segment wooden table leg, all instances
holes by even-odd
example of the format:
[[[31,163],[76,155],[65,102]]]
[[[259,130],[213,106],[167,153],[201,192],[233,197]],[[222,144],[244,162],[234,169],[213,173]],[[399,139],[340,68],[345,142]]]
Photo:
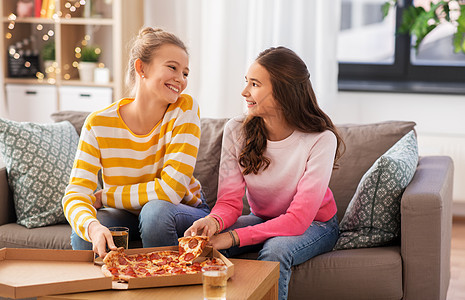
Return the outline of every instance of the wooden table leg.
[[[277,300],[278,298],[279,293],[278,290],[278,281],[276,281],[276,282],[265,295],[262,299],[265,300]]]

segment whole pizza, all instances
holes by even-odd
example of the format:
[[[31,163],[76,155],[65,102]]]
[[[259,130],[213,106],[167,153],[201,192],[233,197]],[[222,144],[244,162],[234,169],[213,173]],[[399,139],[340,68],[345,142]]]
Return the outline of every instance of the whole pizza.
[[[104,275],[118,281],[129,281],[130,278],[161,276],[167,276],[181,274],[192,274],[199,273],[204,266],[211,265],[225,265],[221,259],[215,258],[208,258],[200,263],[194,261],[202,252],[208,242],[208,237],[198,236],[192,237],[184,237],[179,239],[179,251],[158,251],[146,253],[128,255],[124,252],[124,248],[119,248],[115,251],[110,251],[103,260],[104,264],[101,268]]]

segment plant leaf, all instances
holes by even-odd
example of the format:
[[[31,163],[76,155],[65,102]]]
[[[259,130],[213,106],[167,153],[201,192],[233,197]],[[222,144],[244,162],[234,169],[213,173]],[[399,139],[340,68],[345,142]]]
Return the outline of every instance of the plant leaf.
[[[384,18],[388,15],[391,8],[391,7],[395,7],[397,3],[397,0],[391,0],[384,3],[381,8],[382,9],[383,17]]]
[[[465,5],[461,5],[460,7],[460,11],[461,13],[457,20],[457,30],[453,38],[454,52],[456,53],[463,52],[465,55]]]
[[[402,19],[402,23],[400,27],[399,28],[399,32],[402,33],[411,33],[411,35],[413,31],[413,27],[419,15],[421,15],[424,11],[423,7],[418,7],[410,6],[403,11]]]
[[[444,16],[447,22],[450,22],[451,21],[450,16],[450,8],[448,4],[449,3],[445,3],[442,7],[443,9],[443,13],[444,11],[445,16]]]

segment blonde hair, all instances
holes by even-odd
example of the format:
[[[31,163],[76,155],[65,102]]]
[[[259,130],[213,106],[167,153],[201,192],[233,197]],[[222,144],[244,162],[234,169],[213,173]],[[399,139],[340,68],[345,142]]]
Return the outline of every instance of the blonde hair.
[[[162,46],[166,44],[171,44],[179,47],[185,51],[188,54],[185,44],[175,35],[160,28],[145,27],[140,30],[138,35],[134,39],[132,48],[130,49],[129,56],[128,68],[126,76],[126,83],[130,90],[132,95],[134,95],[136,90],[136,72],[134,64],[137,59],[140,59],[144,64],[149,64],[155,55],[157,50]]]

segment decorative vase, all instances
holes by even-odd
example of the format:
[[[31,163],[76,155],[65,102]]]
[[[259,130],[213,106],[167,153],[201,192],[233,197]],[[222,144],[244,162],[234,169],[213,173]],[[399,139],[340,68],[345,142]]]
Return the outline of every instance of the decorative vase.
[[[110,79],[110,70],[107,68],[96,68],[94,71],[94,82],[97,83],[101,84],[105,84],[109,83]]]
[[[94,74],[94,69],[98,67],[96,66],[99,65],[95,62],[79,62],[79,67],[78,65],[80,80],[82,81],[89,82],[93,82]]]

